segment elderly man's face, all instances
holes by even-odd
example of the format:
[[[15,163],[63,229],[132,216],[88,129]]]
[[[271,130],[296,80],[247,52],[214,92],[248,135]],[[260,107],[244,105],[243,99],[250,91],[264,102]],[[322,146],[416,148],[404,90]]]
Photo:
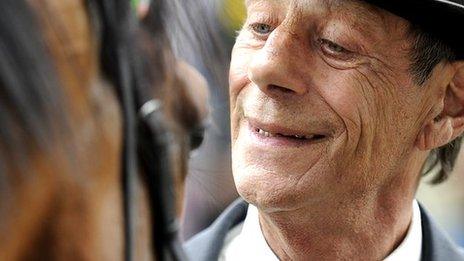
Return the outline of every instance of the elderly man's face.
[[[246,2],[248,14],[246,22],[238,37],[233,51],[230,78],[232,125],[233,169],[235,181],[239,192],[245,199],[263,208],[277,211],[302,207],[305,203],[331,199],[341,201],[367,195],[390,185],[412,165],[416,167],[424,161],[417,158],[416,138],[433,108],[430,101],[438,96],[436,88],[428,87],[440,79],[436,74],[423,86],[417,85],[410,71],[411,60],[410,51],[413,41],[407,21],[359,1],[315,0],[250,0]]]

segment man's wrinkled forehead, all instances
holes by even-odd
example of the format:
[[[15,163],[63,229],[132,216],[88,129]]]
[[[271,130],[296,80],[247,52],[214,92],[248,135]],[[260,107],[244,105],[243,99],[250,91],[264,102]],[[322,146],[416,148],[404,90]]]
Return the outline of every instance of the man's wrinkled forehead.
[[[261,6],[270,4],[281,7],[281,10],[287,10],[291,11],[296,8],[301,8],[309,10],[316,8],[326,10],[334,16],[342,16],[343,20],[344,20],[366,32],[364,33],[373,32],[382,33],[382,35],[387,35],[391,33],[391,30],[396,30],[401,27],[405,28],[409,23],[405,20],[382,9],[374,6],[364,1],[356,0],[245,0],[246,6],[248,9],[252,9],[257,6]]]
[[[289,7],[293,7],[297,6],[302,7],[307,7],[316,6],[323,7],[334,10],[342,8],[348,8],[360,11],[360,13],[363,13],[370,18],[374,18],[376,16],[382,15],[382,10],[371,5],[364,1],[356,0],[245,0],[245,4],[247,7],[256,6],[254,5],[272,4]]]

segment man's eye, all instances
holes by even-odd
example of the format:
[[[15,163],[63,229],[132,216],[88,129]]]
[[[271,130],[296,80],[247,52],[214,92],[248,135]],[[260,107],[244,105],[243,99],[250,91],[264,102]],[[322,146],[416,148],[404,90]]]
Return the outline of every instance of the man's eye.
[[[323,50],[323,51],[327,52],[332,55],[344,54],[348,54],[352,52],[343,47],[329,40],[325,39],[320,39],[319,42]]]
[[[250,24],[251,29],[256,33],[260,35],[266,35],[272,32],[273,28],[270,25],[261,23]]]

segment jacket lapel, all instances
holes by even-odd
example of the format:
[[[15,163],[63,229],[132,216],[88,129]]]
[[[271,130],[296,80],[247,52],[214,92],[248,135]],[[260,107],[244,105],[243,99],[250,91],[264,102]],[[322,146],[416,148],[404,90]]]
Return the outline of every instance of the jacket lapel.
[[[235,226],[244,220],[246,216],[248,205],[243,199],[239,198],[222,213],[210,227],[196,235],[184,245],[189,260],[196,261],[210,261],[217,260],[223,247],[225,238],[226,238],[228,232]]]
[[[421,261],[440,261],[444,260],[449,261],[464,261],[464,254],[463,250],[458,247],[438,226],[430,217],[426,210],[420,205],[421,210],[422,230],[423,237],[422,250]]]

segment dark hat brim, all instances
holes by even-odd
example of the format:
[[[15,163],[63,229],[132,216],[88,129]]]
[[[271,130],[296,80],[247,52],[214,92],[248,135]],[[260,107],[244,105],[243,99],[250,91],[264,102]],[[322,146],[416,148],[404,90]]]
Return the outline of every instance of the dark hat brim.
[[[364,1],[388,11],[409,21],[413,24],[419,26],[425,31],[435,36],[453,48],[457,53],[459,59],[464,59],[464,0],[455,0],[451,1],[445,0],[366,0]]]

